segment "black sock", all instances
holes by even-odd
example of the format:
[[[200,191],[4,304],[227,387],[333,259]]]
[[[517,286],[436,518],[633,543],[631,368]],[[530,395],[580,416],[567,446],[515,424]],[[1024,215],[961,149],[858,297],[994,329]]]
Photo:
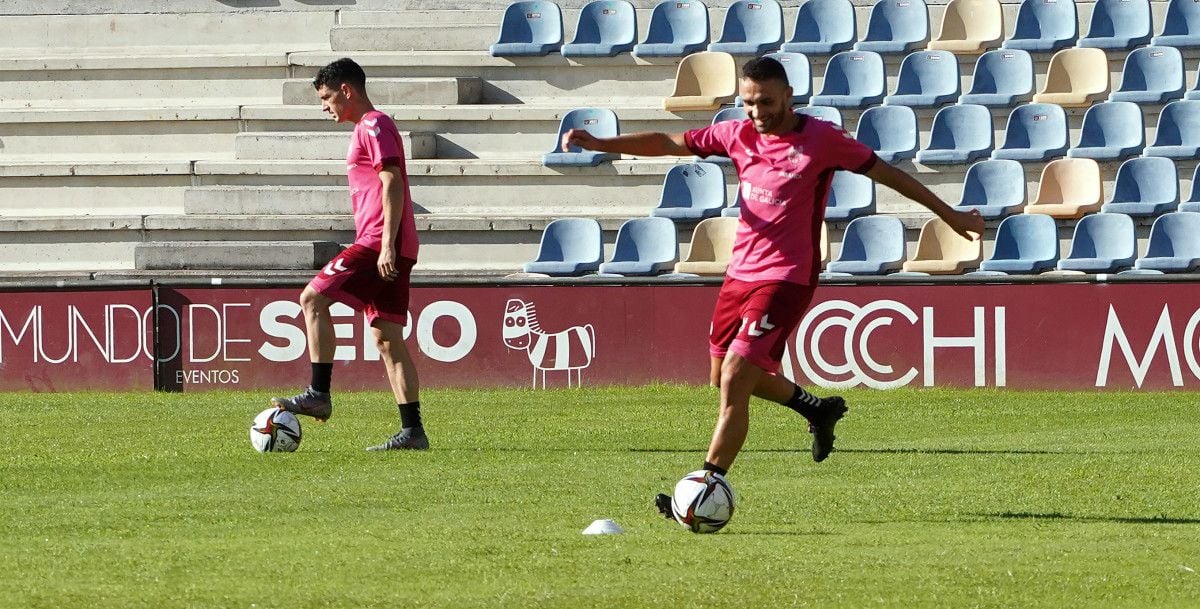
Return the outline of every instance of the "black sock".
[[[727,470],[711,463],[712,462],[705,461],[702,469],[704,470],[711,471],[724,477],[727,473]]]
[[[333,363],[312,363],[311,380],[310,386],[315,391],[329,394],[331,385],[331,379],[333,367]]]
[[[423,431],[420,413],[420,401],[415,401],[410,403],[398,404],[399,413],[401,418],[401,424],[403,429],[412,429],[416,431]]]
[[[795,411],[810,420],[817,414],[817,409],[821,401],[818,397],[808,392],[800,386],[796,386],[792,397],[783,405]]]

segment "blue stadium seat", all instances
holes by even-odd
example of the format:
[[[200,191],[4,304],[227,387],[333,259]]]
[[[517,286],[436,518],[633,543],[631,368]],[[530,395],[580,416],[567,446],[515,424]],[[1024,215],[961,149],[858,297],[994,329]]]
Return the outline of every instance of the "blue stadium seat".
[[[917,153],[916,160],[920,163],[928,165],[941,164],[962,164],[989,157],[994,147],[994,141],[991,111],[982,105],[960,104],[942,108],[935,114],[931,128],[929,144],[926,148]]]
[[[1130,102],[1110,102],[1092,105],[1084,112],[1079,143],[1068,151],[1068,156],[1074,158],[1089,158],[1097,160],[1120,160],[1140,154],[1145,146],[1145,134],[1142,111],[1137,104]]]
[[[1187,91],[1184,96],[1184,99],[1189,100],[1200,100],[1200,69],[1197,72],[1197,78],[1195,86]]]
[[[1125,60],[1120,87],[1109,95],[1109,101],[1121,101],[1159,104],[1183,97],[1185,86],[1185,75],[1182,55],[1177,49],[1165,46],[1150,46],[1136,49],[1130,52]]]
[[[1200,4],[1192,0],[1169,0],[1167,6],[1162,30],[1159,36],[1152,38],[1152,44],[1170,46],[1177,48],[1191,48],[1200,47]]]
[[[1144,156],[1160,156],[1176,159],[1189,159],[1200,158],[1200,101],[1186,100],[1178,100],[1169,103],[1162,108],[1157,125],[1154,144],[1144,149]]]
[[[962,193],[956,207],[978,210],[983,217],[988,220],[1003,218],[1021,211],[1027,200],[1026,184],[1024,171],[1019,162],[1011,160],[984,160],[970,166],[965,174]]]
[[[847,51],[834,55],[826,66],[821,93],[812,97],[809,102],[813,105],[822,105],[840,108],[859,108],[881,103],[885,94],[886,80],[884,64],[881,56],[873,52]]]
[[[763,56],[775,59],[784,67],[789,85],[793,90],[791,105],[802,105],[808,102],[812,94],[812,88],[811,67],[808,59],[804,54],[788,52],[775,52]],[[742,106],[742,100],[739,94],[734,101],[734,106]]]
[[[812,117],[829,122],[833,123],[839,126],[843,124],[841,113],[837,108],[828,106],[808,106],[795,108],[794,111],[797,115],[803,115]]]
[[[1152,33],[1152,20],[1149,0],[1096,0],[1092,13],[1088,33],[1077,41],[1078,47],[1117,50],[1125,50],[1149,43]]]
[[[911,108],[904,106],[877,106],[866,109],[860,116],[856,133],[856,139],[874,150],[883,161],[890,163],[901,160],[914,158],[919,142],[919,134],[915,112]]]
[[[612,260],[599,265],[599,272],[629,276],[649,276],[673,270],[675,264],[679,259],[678,233],[674,222],[667,218],[651,217],[629,219],[621,225],[617,235]]]
[[[1187,199],[1181,202],[1179,210],[1186,212],[1200,212],[1200,165],[1197,165],[1192,178],[1192,184],[1190,193]]]
[[[1112,198],[1102,206],[1101,212],[1119,213],[1137,217],[1154,217],[1173,210],[1178,207],[1180,194],[1177,171],[1172,160],[1160,157],[1138,157],[1124,161],[1117,170]]]
[[[734,107],[724,108],[716,113],[711,122],[712,125],[722,122],[733,120],[746,120],[748,117],[743,107],[735,106]],[[714,155],[698,160],[710,163],[715,163],[723,165],[729,165],[733,162],[727,157]]]
[[[603,244],[601,228],[596,220],[589,218],[565,218],[555,220],[547,224],[542,235],[538,254],[534,261],[525,264],[523,270],[528,273],[538,273],[557,276],[574,276],[597,271],[603,258]]]
[[[1023,50],[1034,52],[1052,52],[1075,45],[1078,37],[1078,19],[1074,0],[1022,0],[1019,6],[1012,36],[1002,44],[1002,48]]]
[[[1058,262],[1057,269],[1062,270],[1082,271],[1088,273],[1114,273],[1132,266],[1137,255],[1134,221],[1128,215],[1109,213],[1098,213],[1082,217],[1076,224],[1069,254]]]
[[[976,62],[970,90],[959,97],[959,104],[976,104],[991,107],[1011,107],[1031,100],[1035,82],[1032,58],[1028,52],[1016,49],[997,49],[983,53]]]
[[[726,217],[739,217],[740,215],[742,199],[741,194],[740,183],[739,187],[736,191],[735,197],[732,203],[721,211],[721,216]]]
[[[554,149],[543,156],[543,165],[548,166],[596,166],[601,163],[619,158],[620,155],[580,149],[573,146],[568,150],[562,150],[562,137],[568,130],[576,128],[585,129],[595,137],[614,137],[619,135],[619,122],[613,110],[602,108],[578,108],[570,111],[562,118]]]
[[[843,273],[855,275],[880,275],[901,269],[906,258],[906,245],[905,230],[902,222],[894,216],[873,215],[856,218],[847,225],[842,240],[841,250],[838,257],[826,265],[826,271],[832,273]]]
[[[561,11],[558,5],[552,1],[534,0],[510,4],[505,10],[498,39],[490,48],[490,55],[498,57],[533,56],[543,56],[555,51],[559,51],[563,43],[563,23]]]
[[[1005,140],[1002,146],[993,152],[992,158],[1025,161],[1045,161],[1065,155],[1069,145],[1068,128],[1065,111],[1059,105],[1044,103],[1035,103],[1017,107],[1010,113],[1005,132]]]
[[[1057,225],[1052,217],[1044,215],[1016,215],[1004,219],[997,228],[992,256],[980,264],[980,271],[999,272],[1010,274],[1035,274],[1054,269],[1059,260],[1059,242]]]
[[[854,45],[854,50],[890,54],[906,53],[922,48],[929,42],[930,34],[928,10],[924,0],[876,0],[871,10],[867,30],[863,39]]]
[[[783,45],[782,51],[803,53],[811,55],[829,55],[851,49],[857,37],[857,27],[854,7],[849,0],[807,0],[798,7],[793,37]]]
[[[708,51],[723,52],[733,55],[748,55],[759,56],[779,49],[783,43],[783,20],[782,9],[776,0],[736,0],[727,9],[720,38],[709,45]]]
[[[1200,241],[1197,237],[1200,233],[1200,213],[1177,212],[1166,214],[1157,218],[1151,228],[1146,255],[1135,261],[1134,268],[1140,270],[1154,270],[1173,273],[1193,273],[1200,269]]]
[[[726,204],[726,189],[724,172],[720,166],[712,163],[700,162],[672,166],[665,177],[659,205],[650,212],[651,216],[681,221],[693,221],[720,215]]]
[[[633,54],[637,56],[652,57],[680,57],[696,52],[705,51],[710,41],[710,26],[707,6],[698,0],[664,0],[656,5],[652,12],[645,40],[634,47]]]
[[[632,50],[636,42],[637,32],[636,13],[632,4],[624,0],[593,0],[583,7],[580,12],[574,40],[562,47],[561,52],[564,57],[612,57]]]
[[[847,171],[836,171],[833,176],[826,205],[825,216],[826,221],[848,221],[861,216],[874,214],[876,209],[875,185],[873,180],[863,175]]]
[[[901,63],[894,93],[885,97],[884,101],[885,105],[901,105],[913,107],[934,107],[956,102],[961,90],[957,58],[949,51],[918,51],[905,56]]]

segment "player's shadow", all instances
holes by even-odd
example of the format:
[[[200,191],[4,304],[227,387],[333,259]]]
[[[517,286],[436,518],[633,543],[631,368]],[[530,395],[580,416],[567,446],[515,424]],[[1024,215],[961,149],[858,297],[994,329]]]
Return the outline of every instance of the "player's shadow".
[[[1013,520],[1058,520],[1080,522],[1092,522],[1130,524],[1200,524],[1200,519],[1194,518],[1179,518],[1164,516],[1140,517],[1094,516],[1078,516],[1056,512],[1046,513],[1022,512],[1000,512],[998,513],[976,513],[975,516]]]
[[[962,449],[940,448],[901,448],[865,448],[835,449],[835,453],[860,454],[921,454],[944,455],[1089,455],[1096,454],[1100,451],[1083,451],[1032,449]],[[1120,451],[1104,451],[1104,454],[1115,454]]]

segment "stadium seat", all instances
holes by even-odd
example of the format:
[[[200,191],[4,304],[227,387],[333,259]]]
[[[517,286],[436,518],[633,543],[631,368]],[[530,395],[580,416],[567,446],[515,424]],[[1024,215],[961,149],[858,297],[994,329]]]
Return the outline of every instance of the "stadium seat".
[[[746,120],[748,117],[743,107],[735,106],[734,107],[724,108],[718,111],[714,116],[711,122],[712,125],[722,122],[733,120]],[[723,165],[730,165],[732,160],[727,157],[715,155],[696,160],[711,163],[715,163]]]
[[[775,52],[763,56],[775,59],[784,67],[789,85],[793,90],[791,105],[802,105],[808,102],[812,93],[811,67],[807,57],[801,53],[781,52]],[[742,97],[736,96],[734,102],[734,106],[742,106]]]
[[[1035,103],[1016,107],[1009,115],[1005,131],[1005,140],[1002,146],[993,152],[992,158],[1022,161],[1044,161],[1065,155],[1069,144],[1066,114],[1062,107],[1049,103]]]
[[[996,229],[995,241],[992,256],[980,264],[980,270],[1010,274],[1036,274],[1056,268],[1060,256],[1057,224],[1052,217],[1043,215],[1016,215],[1004,219]]]
[[[1103,50],[1091,48],[1073,48],[1060,51],[1052,55],[1043,89],[1033,96],[1034,103],[1051,103],[1066,107],[1086,107],[1097,101],[1102,101],[1109,93],[1109,70],[1107,58]]]
[[[854,275],[880,275],[901,269],[906,258],[906,242],[904,225],[898,218],[891,216],[873,215],[856,218],[847,225],[843,236],[841,250],[837,258],[826,265],[826,271],[833,273],[844,273]]]
[[[1058,262],[1057,269],[1067,271],[1081,271],[1087,273],[1114,273],[1132,266],[1137,256],[1136,240],[1134,223],[1130,217],[1122,214],[1098,213],[1081,218],[1076,225],[1068,255]]]
[[[563,43],[563,22],[560,8],[555,2],[538,0],[511,3],[505,10],[498,39],[490,48],[490,54],[496,57],[541,56],[560,50]]]
[[[962,164],[989,157],[994,147],[994,139],[991,112],[984,106],[968,104],[960,104],[942,108],[935,114],[930,132],[929,146],[917,153],[916,158],[917,162],[928,165],[941,164]]]
[[[736,189],[736,193],[733,201],[727,207],[722,210],[721,216],[736,218],[740,217],[741,205],[742,200],[741,198],[740,183],[738,188]]]
[[[733,55],[746,55],[759,56],[780,49],[783,43],[783,18],[782,9],[776,0],[735,0],[726,11],[721,36],[709,45],[708,51],[723,52]]]
[[[1027,51],[1012,49],[1000,49],[986,52],[977,59],[975,66],[970,90],[959,97],[959,104],[975,104],[991,107],[1008,107],[1031,101],[1035,82],[1032,58]]]
[[[885,97],[884,101],[885,105],[900,105],[914,107],[934,107],[955,102],[961,93],[957,58],[949,51],[918,51],[905,56],[901,63],[894,93]]]
[[[979,54],[999,45],[1003,38],[1003,16],[1000,0],[951,0],[946,6],[942,17],[940,31],[937,37],[930,41],[927,48],[931,50],[941,50],[968,55]]]
[[[1088,33],[1077,41],[1077,47],[1117,50],[1126,50],[1149,43],[1152,35],[1152,22],[1150,0],[1096,0],[1092,12]]]
[[[1140,154],[1145,146],[1145,132],[1142,111],[1137,104],[1130,102],[1109,102],[1092,105],[1083,115],[1080,139],[1077,145],[1068,151],[1068,156],[1074,158],[1089,158],[1097,160],[1121,160]]]
[[[738,222],[738,218],[721,217],[707,219],[698,223],[694,229],[688,253],[684,259],[675,265],[674,273],[690,273],[703,276],[724,276],[732,253]]]
[[[892,163],[896,161],[914,158],[919,142],[919,134],[915,112],[911,108],[904,106],[876,106],[866,109],[860,116],[856,133],[856,139],[876,151],[877,155],[885,162]]]
[[[834,171],[825,211],[825,218],[829,221],[848,221],[861,216],[874,214],[876,209],[875,185],[873,180],[863,175],[847,171]]]
[[[1182,212],[1164,214],[1156,219],[1151,228],[1146,254],[1135,261],[1134,268],[1140,270],[1154,270],[1173,273],[1193,273],[1200,269],[1200,226],[1200,213]]]
[[[876,0],[871,9],[867,29],[864,38],[854,45],[854,50],[888,54],[907,53],[924,47],[930,38],[928,10],[924,0]]]
[[[1130,52],[1125,60],[1120,87],[1109,95],[1109,101],[1123,101],[1150,104],[1160,104],[1183,97],[1185,86],[1185,75],[1182,54],[1175,48],[1163,46],[1151,46],[1136,49]]]
[[[674,222],[665,218],[646,217],[627,220],[619,228],[611,261],[599,265],[599,272],[631,276],[648,276],[671,271],[679,258],[678,233]]]
[[[885,94],[886,80],[884,64],[881,56],[872,52],[848,51],[835,54],[826,66],[821,93],[812,97],[809,102],[813,105],[822,105],[840,108],[859,108],[881,103]]]
[[[573,41],[563,46],[561,52],[564,57],[612,57],[632,50],[636,42],[637,32],[637,19],[633,5],[625,0],[592,0],[581,9]]]
[[[837,108],[828,106],[808,106],[804,107],[795,108],[794,111],[797,115],[802,115],[812,117],[834,123],[840,127],[843,123],[841,113]]]
[[[650,212],[651,216],[680,221],[693,221],[720,215],[726,204],[726,188],[724,172],[720,166],[714,163],[700,162],[672,166],[665,176],[659,204]]]
[[[729,53],[698,52],[686,56],[679,64],[672,94],[664,99],[663,106],[667,111],[715,110],[737,94],[737,66],[733,57]]]
[[[619,122],[613,110],[602,108],[581,108],[569,111],[561,120],[554,149],[543,156],[543,165],[548,166],[596,166],[601,163],[619,158],[618,154],[606,153],[580,149],[573,146],[568,150],[562,150],[562,137],[568,130],[576,128],[585,129],[595,137],[614,137],[619,135]]]
[[[1177,171],[1172,160],[1160,157],[1138,157],[1124,161],[1119,167],[1117,171],[1111,199],[1102,208],[1102,212],[1120,213],[1135,217],[1154,217],[1173,210],[1178,207],[1180,194]]]
[[[566,218],[554,220],[547,225],[542,235],[538,254],[534,261],[524,264],[523,271],[529,273],[538,273],[555,276],[574,276],[597,271],[603,259],[603,242],[600,224],[596,220],[589,218]]]
[[[826,222],[822,222],[820,236],[820,242],[819,244],[821,260],[821,267],[823,270],[830,260],[830,247],[828,235],[828,226]]]
[[[705,50],[710,42],[710,29],[708,9],[706,5],[698,0],[664,0],[656,5],[652,11],[646,37],[643,41],[634,47],[633,54],[637,56],[650,57],[680,57]]]
[[[782,46],[782,51],[802,53],[810,55],[829,55],[851,49],[857,37],[857,27],[854,7],[849,0],[807,0],[798,7],[792,38]]]
[[[1179,210],[1187,212],[1200,212],[1200,165],[1198,165],[1192,176],[1191,190],[1187,199],[1180,203]]]
[[[1024,171],[1019,162],[1010,160],[984,160],[970,166],[964,177],[962,193],[957,206],[961,208],[978,210],[985,219],[999,219],[1021,211],[1027,201]]]
[[[1091,159],[1057,159],[1045,165],[1042,171],[1037,193],[1034,200],[1025,207],[1024,214],[1042,214],[1057,218],[1078,218],[1090,213],[1099,211],[1103,202],[1103,184],[1099,164]]]
[[[1052,52],[1075,45],[1078,37],[1078,19],[1074,0],[1022,0],[1019,6],[1012,36],[1002,44],[1002,48],[1038,52]]]
[[[1162,108],[1157,125],[1154,143],[1143,151],[1145,156],[1160,156],[1175,159],[1189,159],[1200,158],[1200,101],[1188,100],[1178,100],[1169,103]]]
[[[925,222],[921,229],[913,258],[903,263],[902,270],[906,272],[919,272],[933,275],[958,274],[977,268],[982,260],[982,241],[978,239],[968,239],[961,236],[948,224],[941,219],[935,217]]]
[[[1187,91],[1184,96],[1184,99],[1189,100],[1200,100],[1200,68],[1197,71],[1197,77],[1195,86]]]
[[[1192,0],[1168,0],[1162,31],[1159,36],[1154,36],[1150,42],[1154,45],[1161,45],[1179,48],[1191,48],[1200,47],[1200,4]]]

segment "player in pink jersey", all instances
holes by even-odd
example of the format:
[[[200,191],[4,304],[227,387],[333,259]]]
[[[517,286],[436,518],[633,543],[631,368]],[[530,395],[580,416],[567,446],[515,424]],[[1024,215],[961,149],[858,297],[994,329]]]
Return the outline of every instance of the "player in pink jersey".
[[[411,269],[417,261],[418,243],[401,136],[390,116],[375,109],[366,92],[366,77],[361,67],[350,59],[339,59],[320,70],[313,82],[323,108],[335,121],[355,123],[347,158],[347,174],[356,229],[356,241],[322,269],[303,291],[299,300],[304,310],[312,372],[311,384],[304,392],[289,398],[271,398],[274,406],[323,421],[332,415],[330,388],[336,338],[329,308],[338,301],[366,313],[399,410],[402,429],[388,440],[367,450],[428,449],[429,443],[421,422],[417,371],[404,342],[403,331],[407,321]]]
[[[817,283],[820,266],[820,234],[828,192],[835,170],[859,172],[930,209],[966,239],[979,238],[985,226],[977,212],[957,212],[908,174],[880,160],[873,151],[833,124],[794,113],[790,106],[792,94],[783,66],[771,58],[757,58],[745,63],[738,88],[749,120],[723,122],[684,133],[639,133],[600,139],[579,128],[563,134],[563,150],[571,146],[606,152],[650,156],[729,156],[737,170],[742,196],[742,207],[732,257],[714,312],[710,337],[710,382],[721,390],[718,420],[703,468],[723,476],[731,466],[748,435],[750,395],[784,404],[807,418],[813,438],[812,455],[818,463],[833,450],[835,423],[848,411],[841,397],[818,398],[777,373],[785,346],[808,306]],[[661,494],[655,501],[670,519],[670,498]]]

